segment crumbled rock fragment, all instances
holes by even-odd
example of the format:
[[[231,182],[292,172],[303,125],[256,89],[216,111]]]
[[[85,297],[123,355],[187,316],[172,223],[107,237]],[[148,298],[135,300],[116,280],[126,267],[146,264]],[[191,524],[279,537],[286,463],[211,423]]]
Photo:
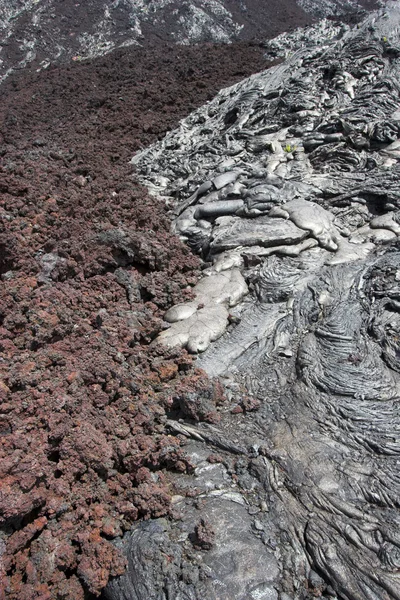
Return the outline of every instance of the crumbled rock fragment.
[[[215,534],[212,524],[205,519],[202,518],[199,522],[195,527],[195,535],[193,540],[193,544],[195,548],[205,550],[211,550],[214,544]]]

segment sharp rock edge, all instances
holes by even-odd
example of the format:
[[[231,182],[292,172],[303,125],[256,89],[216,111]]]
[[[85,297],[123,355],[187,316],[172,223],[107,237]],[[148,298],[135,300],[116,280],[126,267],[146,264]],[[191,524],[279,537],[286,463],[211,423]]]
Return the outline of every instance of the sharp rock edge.
[[[199,353],[198,363],[210,376],[219,376],[228,389],[243,384],[262,404],[257,416],[237,424],[237,436],[244,447],[257,438],[239,494],[248,500],[250,492],[264,498],[269,508],[251,525],[258,536],[252,546],[238,523],[246,522],[242,505],[204,493],[207,510],[216,527],[216,547],[206,557],[182,555],[186,524],[195,517],[184,504],[180,527],[164,523],[140,525],[123,541],[131,563],[126,576],[109,585],[107,598],[140,600],[145,597],[187,599],[246,598],[302,600],[316,596],[349,600],[398,600],[400,596],[400,486],[399,465],[400,443],[399,383],[400,371],[400,165],[400,5],[396,1],[352,29],[323,22],[318,26],[286,39],[291,55],[281,64],[220,92],[212,101],[192,114],[161,142],[133,157],[143,182],[174,206],[174,228],[209,265],[195,297],[207,294],[208,301],[179,306],[168,315],[186,335],[176,336],[175,343],[189,344],[194,315],[208,328],[216,313],[231,310],[238,318],[226,328],[214,324],[213,334],[188,348]],[[168,568],[161,560],[161,545],[177,558]],[[146,551],[152,553],[156,567],[146,567]],[[227,283],[226,294],[219,278],[222,273]],[[213,296],[206,292],[214,277]]]

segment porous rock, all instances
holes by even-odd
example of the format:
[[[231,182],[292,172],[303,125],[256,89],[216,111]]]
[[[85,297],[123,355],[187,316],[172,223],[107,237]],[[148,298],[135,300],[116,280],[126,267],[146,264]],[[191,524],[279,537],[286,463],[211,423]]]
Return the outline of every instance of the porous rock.
[[[0,594],[11,600],[53,599],[78,600],[99,595],[109,578],[125,572],[126,559],[112,543],[139,519],[171,515],[171,484],[165,474],[192,470],[178,436],[166,431],[165,424],[175,398],[191,397],[192,415],[217,421],[216,406],[219,396],[203,371],[199,382],[186,352],[163,350],[150,344],[163,328],[162,316],[172,305],[187,301],[200,275],[198,259],[171,232],[165,205],[150,197],[137,182],[131,182],[128,160],[132,151],[157,139],[187,114],[188,103],[203,104],[210,93],[217,93],[222,81],[233,81],[239,64],[246,74],[266,63],[259,48],[251,46],[154,47],[151,51],[131,47],[92,62],[78,62],[40,72],[19,70],[1,85],[0,246],[0,408]],[[202,403],[201,390],[209,394],[209,401]],[[202,85],[193,89],[195,80],[202,80]],[[43,3],[29,5],[40,9]]]

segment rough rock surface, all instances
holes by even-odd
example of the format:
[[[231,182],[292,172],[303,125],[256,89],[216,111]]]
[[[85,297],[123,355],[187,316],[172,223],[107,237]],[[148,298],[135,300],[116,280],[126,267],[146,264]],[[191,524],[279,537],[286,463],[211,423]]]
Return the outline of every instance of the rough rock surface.
[[[193,1],[159,0],[118,0],[111,2],[100,0],[77,1],[73,0],[0,0],[0,80],[16,69],[20,69],[31,63],[38,69],[46,68],[50,64],[88,59],[107,53],[116,48],[133,45],[149,46],[160,41],[183,44],[206,42],[228,42],[240,39],[251,40],[260,32],[263,40],[284,31],[289,27],[303,25],[310,21],[310,17],[292,0],[279,0],[260,8],[260,3],[253,0],[238,2],[234,0],[197,0]]]
[[[32,63],[38,69],[47,68],[49,64],[88,59],[107,53],[114,49],[132,45],[147,45],[161,41],[190,44],[208,41],[223,42],[258,39],[264,40],[295,27],[302,26],[310,22],[313,16],[324,16],[342,14],[357,14],[361,7],[372,8],[375,4],[375,0],[327,0],[323,2],[303,2],[304,9],[294,0],[271,0],[267,2],[256,0],[117,0],[110,2],[103,0],[0,0],[0,81],[14,70],[23,68]]]
[[[179,538],[179,526],[159,529],[159,535],[181,546],[176,565],[147,574],[137,553],[125,576],[109,586],[106,598],[118,600],[123,589],[131,589],[130,600],[142,598],[132,583],[145,580],[150,598],[188,598],[308,600],[317,597],[347,600],[398,600],[400,596],[399,557],[400,552],[399,467],[400,321],[399,317],[400,129],[399,90],[400,62],[400,6],[395,1],[354,28],[326,23],[287,38],[293,51],[286,61],[220,92],[215,99],[188,117],[162,141],[135,156],[133,162],[153,193],[169,197],[176,230],[204,260],[208,268],[227,272],[240,269],[251,292],[234,307],[225,332],[200,354],[196,364],[223,383],[232,406],[222,406],[220,423],[205,427],[169,421],[170,428],[202,443],[221,458],[209,457],[210,466],[226,469],[222,497],[228,488],[254,518],[251,528],[270,552],[268,558],[256,545],[243,552],[244,573],[238,589],[225,562],[216,558],[210,566],[205,550],[188,559],[199,568],[199,585],[181,575],[189,550],[185,515],[197,510],[191,524],[206,522],[215,535],[210,553],[234,551],[238,538],[218,538],[219,522],[237,524],[240,518],[232,505],[224,504],[224,518],[208,505],[219,493],[211,477],[192,502],[180,500],[184,534]],[[265,566],[264,579],[252,580],[259,561]],[[133,535],[147,535],[141,524]],[[189,457],[198,454],[189,444]],[[292,228],[290,235],[280,225]]]
[[[134,151],[158,139],[192,108],[202,104],[221,87],[265,66],[260,48],[243,44],[217,48],[207,45],[195,48],[159,47],[151,50],[126,49],[93,62],[12,75],[0,89],[0,267],[1,275],[0,298],[0,431],[0,596],[14,600],[53,599],[78,600],[97,596],[110,577],[124,571],[125,560],[109,541],[129,529],[136,519],[171,515],[169,472],[191,470],[190,462],[182,450],[180,438],[165,429],[169,414],[216,422],[223,395],[218,383],[210,383],[203,372],[194,370],[185,352],[165,351],[150,344],[163,328],[162,314],[175,303],[193,298],[190,289],[199,279],[199,261],[171,232],[165,206],[132,180],[128,160]]]
[[[333,17],[342,17],[345,15],[357,15],[361,9],[373,10],[385,3],[372,0],[356,1],[358,0],[299,0],[298,3],[304,10],[306,12],[318,18]]]

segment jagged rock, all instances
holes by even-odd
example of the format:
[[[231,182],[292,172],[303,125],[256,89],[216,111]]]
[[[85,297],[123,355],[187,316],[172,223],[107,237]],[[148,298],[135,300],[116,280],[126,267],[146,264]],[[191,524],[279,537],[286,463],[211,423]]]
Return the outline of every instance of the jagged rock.
[[[277,0],[261,3],[256,0],[242,0],[239,4],[233,0],[164,0],[138,1],[117,0],[111,4],[102,0],[86,0],[82,2],[66,0],[60,5],[54,0],[0,0],[0,81],[6,78],[15,70],[20,70],[34,64],[37,69],[45,69],[55,63],[87,60],[130,45],[151,46],[155,40],[172,41],[181,45],[193,44],[206,41],[229,43],[236,40],[268,39],[283,31],[309,23],[314,16],[350,15],[364,7],[370,9],[375,5],[375,0],[360,0],[359,4],[348,0],[324,0],[323,4],[308,0]],[[274,47],[272,54],[276,54]]]
[[[170,475],[192,470],[179,441],[181,434],[166,429],[167,413],[217,423],[223,396],[204,373],[194,375],[190,357],[183,351],[161,349],[151,343],[163,327],[162,316],[172,305],[192,299],[190,290],[200,278],[199,260],[171,232],[166,207],[132,180],[128,162],[133,148],[147,145],[186,116],[189,102],[201,105],[226,82],[238,77],[238,61],[247,74],[265,65],[260,48],[254,45],[178,47],[157,45],[149,51],[131,47],[96,60],[37,72],[21,69],[1,84],[0,245],[0,433],[0,594],[10,600],[56,599],[78,600],[98,594],[109,578],[125,572],[125,559],[111,543],[141,517],[172,515]],[[59,3],[60,10],[69,7],[68,1]],[[37,9],[43,8],[44,2],[30,4]]]
[[[0,0],[0,82],[13,72],[33,65],[40,70],[48,68],[52,64],[57,64],[73,61],[80,62],[106,54],[116,49],[131,46],[151,47],[160,40],[185,45],[202,42],[227,43],[237,40],[267,39],[293,26],[306,25],[312,18],[292,0],[279,0],[265,5],[253,0],[245,0],[239,4],[232,0],[134,0],[117,0],[111,3],[101,0],[86,0],[80,3],[73,0],[64,0],[61,6],[56,0]],[[275,3],[279,6],[284,18],[277,14]],[[94,102],[104,102],[100,95]]]

